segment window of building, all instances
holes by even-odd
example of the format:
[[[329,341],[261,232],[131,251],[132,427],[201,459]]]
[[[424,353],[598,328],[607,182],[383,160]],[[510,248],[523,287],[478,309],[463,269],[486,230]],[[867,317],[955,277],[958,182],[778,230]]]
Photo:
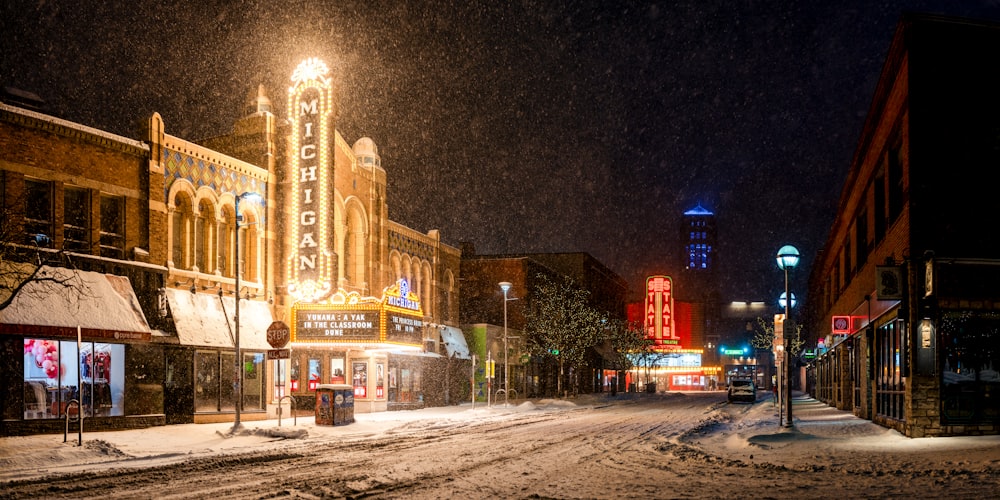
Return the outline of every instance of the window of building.
[[[195,357],[195,412],[207,412],[230,411],[235,409],[234,388],[233,381],[235,377],[235,354],[231,352],[207,351],[197,351]]]
[[[175,200],[175,208],[171,215],[171,235],[172,239],[171,246],[171,260],[174,267],[181,269],[189,269],[192,264],[190,257],[191,241],[189,228],[193,222],[193,211],[190,198],[180,193]]]
[[[876,333],[875,346],[876,414],[895,420],[903,420],[905,416],[905,380],[902,376],[901,369],[902,329],[898,321],[893,321],[877,328]]]
[[[862,210],[855,219],[855,246],[857,265],[858,269],[862,268],[866,262],[869,250],[867,235],[867,210]]]
[[[46,247],[52,246],[53,236],[53,208],[52,187],[51,183],[38,180],[25,179],[25,211],[24,228],[28,243]],[[44,235],[49,238],[37,238],[38,235]]]
[[[263,353],[257,352],[250,352],[242,351],[243,361],[242,366],[244,371],[242,385],[243,389],[242,394],[243,399],[242,404],[242,408],[248,410],[260,410],[264,409],[264,375],[265,357]]]
[[[232,207],[226,207],[223,212],[223,218],[219,225],[218,260],[218,268],[222,275],[226,277],[234,277],[234,272],[236,268],[233,259],[236,254],[234,250],[235,244],[234,238],[235,234],[235,217]]]
[[[196,219],[195,232],[195,264],[200,272],[205,273],[210,273],[215,272],[211,265],[214,260],[212,244],[214,232],[214,209],[211,203],[207,200],[202,200],[199,204],[199,212]]]
[[[845,287],[850,283],[854,273],[854,269],[852,265],[852,248],[850,235],[849,233],[844,244],[844,266],[845,276],[844,283]]]
[[[903,168],[902,147],[900,142],[896,142],[888,153],[888,197],[889,221],[895,221],[902,211],[904,190],[903,181]]]
[[[1000,381],[996,376],[1000,362],[1000,312],[980,310],[954,310],[942,312],[939,324],[939,341],[940,350],[942,423],[953,425],[1000,425]]]
[[[100,256],[110,258],[123,259],[125,254],[124,217],[124,201],[122,197],[101,194]]]
[[[89,193],[86,189],[65,185],[63,210],[64,234],[63,249],[70,251],[88,253],[92,251],[90,245],[90,212]]]
[[[887,224],[886,207],[885,179],[882,174],[875,178],[874,187],[874,238],[875,244],[880,243],[885,236]]]
[[[59,418],[67,414],[78,415],[81,409],[85,417],[124,415],[125,346],[121,344],[84,342],[78,347],[77,341],[62,341],[27,337],[24,342],[23,373],[24,377],[24,419]],[[79,404],[70,404],[70,400],[77,400]]]

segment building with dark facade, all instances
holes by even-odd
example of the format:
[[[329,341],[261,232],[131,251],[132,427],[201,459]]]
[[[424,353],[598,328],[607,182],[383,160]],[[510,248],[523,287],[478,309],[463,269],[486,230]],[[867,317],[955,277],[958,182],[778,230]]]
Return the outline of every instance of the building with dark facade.
[[[810,377],[811,390],[819,399],[912,437],[998,433],[1000,427],[1000,247],[996,246],[990,217],[1000,211],[992,173],[1000,162],[1000,135],[996,120],[1000,113],[1000,76],[992,66],[1000,47],[1000,26],[971,20],[905,14],[897,26],[852,163],[829,237],[814,265],[809,282],[810,301],[806,332],[817,336],[826,352],[818,357]]]
[[[498,283],[508,282],[513,285],[507,293],[507,357],[509,384],[522,396],[535,397],[556,395],[558,369],[549,357],[529,355],[523,333],[535,283],[540,274],[555,279],[567,276],[589,292],[590,306],[614,318],[625,320],[627,289],[626,281],[590,255],[582,252],[493,255],[477,255],[471,244],[464,244],[462,248],[461,323],[471,350],[477,354],[477,397],[486,400],[486,383],[483,377],[484,360],[493,359],[499,373],[504,361],[503,334],[505,297]],[[607,346],[598,346],[591,355],[589,372],[573,377],[571,391],[587,393],[605,391],[605,378],[614,376],[613,355],[607,351]],[[502,375],[498,374],[495,384],[503,384]]]

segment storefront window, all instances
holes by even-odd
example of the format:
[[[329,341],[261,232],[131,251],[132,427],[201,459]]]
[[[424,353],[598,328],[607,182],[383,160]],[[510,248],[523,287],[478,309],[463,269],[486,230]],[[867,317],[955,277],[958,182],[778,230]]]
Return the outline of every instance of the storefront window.
[[[264,376],[263,372],[264,366],[264,353],[249,353],[243,352],[244,361],[243,396],[243,409],[252,410],[260,410],[264,408]]]
[[[949,311],[942,314],[939,326],[939,340],[941,344],[942,422],[948,424],[995,424],[1000,422],[1000,327],[1000,312],[988,311]]]
[[[308,361],[309,376],[308,381],[308,389],[311,391],[315,391],[318,385],[321,381],[321,360],[316,358],[310,358]]]
[[[905,382],[901,376],[900,363],[900,352],[902,343],[901,330],[898,321],[894,321],[877,328],[875,366],[877,410],[877,414],[896,420],[904,420]]]
[[[273,396],[275,400],[277,400],[285,396],[286,392],[286,380],[287,376],[286,372],[287,368],[283,360],[274,360],[274,368],[275,372],[274,383],[274,392]]]
[[[293,357],[290,361],[290,366],[289,381],[290,385],[289,389],[294,392],[299,391],[300,371],[300,363],[298,357]]]
[[[344,358],[339,358],[335,357],[331,359],[331,372],[330,383],[335,384],[346,384],[345,366],[345,362]]]
[[[367,398],[367,362],[354,362],[352,365],[352,371],[354,394],[356,398]]]
[[[385,379],[384,370],[385,372],[385,365],[382,363],[376,363],[376,398],[380,398],[380,399],[385,397],[384,385]]]
[[[79,411],[77,407],[68,403],[72,400],[77,400],[85,416],[124,416],[124,345],[87,342],[81,343],[79,349],[76,341],[61,341],[29,338],[24,341],[23,373],[24,377],[24,419],[57,418],[68,412],[72,415]]]
[[[220,372],[218,351],[198,351],[195,357],[195,412],[215,412],[219,410],[219,388]]]
[[[237,380],[236,363],[236,357],[234,352],[224,352],[219,355],[220,363],[220,368],[219,391],[220,396],[219,407],[220,411],[235,411],[236,384]]]

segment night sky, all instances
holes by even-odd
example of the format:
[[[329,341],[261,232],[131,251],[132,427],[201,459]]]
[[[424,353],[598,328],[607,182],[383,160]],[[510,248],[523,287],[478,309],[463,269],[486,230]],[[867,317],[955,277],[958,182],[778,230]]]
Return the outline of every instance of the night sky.
[[[812,261],[826,237],[893,32],[903,10],[1000,20],[998,1],[823,1],[807,2],[692,0],[673,2],[497,2],[245,1],[206,0],[171,2],[144,0],[110,3],[6,0],[0,10],[0,84],[32,92],[46,100],[49,114],[136,139],[141,121],[159,111],[169,133],[192,141],[229,132],[253,88],[263,82],[282,117],[292,70],[305,57],[320,57],[332,68],[340,97],[338,128],[349,144],[366,135],[376,141],[388,176],[390,218],[418,230],[440,229],[445,243],[473,242],[478,253],[589,252],[639,289],[646,274],[679,274],[679,223],[682,212],[699,204],[717,214],[723,300],[775,300],[784,283],[773,256],[782,244],[796,244],[805,259],[793,276],[793,289],[804,289]]]

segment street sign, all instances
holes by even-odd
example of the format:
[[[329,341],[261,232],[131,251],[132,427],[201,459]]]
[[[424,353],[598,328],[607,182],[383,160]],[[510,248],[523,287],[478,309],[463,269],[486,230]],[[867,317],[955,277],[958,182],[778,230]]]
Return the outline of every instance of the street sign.
[[[288,325],[281,321],[274,321],[268,328],[266,332],[266,337],[269,344],[276,349],[280,349],[286,346],[290,339],[290,329]],[[276,359],[286,359],[284,358],[273,358]]]
[[[290,359],[290,349],[272,349],[267,351],[266,360],[275,360]]]

